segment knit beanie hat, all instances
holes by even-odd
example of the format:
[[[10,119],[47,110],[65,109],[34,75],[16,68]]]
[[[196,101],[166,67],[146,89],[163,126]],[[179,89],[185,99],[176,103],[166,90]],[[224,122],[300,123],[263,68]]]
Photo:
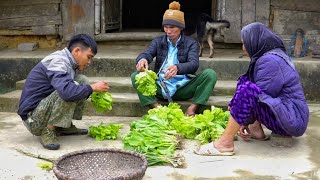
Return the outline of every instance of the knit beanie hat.
[[[162,25],[171,25],[179,27],[184,29],[185,27],[184,14],[181,10],[180,12],[180,3],[175,1],[174,1],[169,4],[169,9],[165,11],[164,15],[163,16],[163,20]]]

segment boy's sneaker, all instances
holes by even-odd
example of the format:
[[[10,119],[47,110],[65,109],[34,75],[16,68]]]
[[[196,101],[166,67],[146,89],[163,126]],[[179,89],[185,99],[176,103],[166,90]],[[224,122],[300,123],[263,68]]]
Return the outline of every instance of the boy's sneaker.
[[[44,148],[51,150],[56,150],[60,148],[60,144],[58,142],[57,137],[55,133],[55,130],[54,129],[44,128],[41,133],[40,137],[40,141]]]
[[[86,129],[80,129],[76,127],[76,126],[71,123],[71,126],[68,128],[66,128],[56,127],[56,131],[58,136],[76,135],[84,135],[88,134],[88,130]]]

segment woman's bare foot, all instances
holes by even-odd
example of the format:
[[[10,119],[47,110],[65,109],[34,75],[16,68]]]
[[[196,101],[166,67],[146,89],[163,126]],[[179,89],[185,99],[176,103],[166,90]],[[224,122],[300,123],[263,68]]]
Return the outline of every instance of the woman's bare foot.
[[[233,152],[234,150],[234,143],[233,139],[231,140],[226,140],[226,139],[224,140],[220,138],[220,139],[214,142],[213,144],[214,148],[215,148],[220,152]]]
[[[231,114],[224,132],[220,138],[213,143],[213,147],[222,153],[225,152],[234,152],[234,138],[240,128],[240,125],[236,122],[232,116]]]
[[[188,108],[185,113],[186,116],[191,116],[192,117],[196,115],[196,112],[199,106],[198,104],[191,104]]]
[[[269,136],[268,139],[265,135],[261,125],[258,121],[255,121],[254,123],[248,126],[243,125],[242,127],[241,125],[239,132],[238,131],[238,136],[239,136],[245,141],[249,141],[250,139],[263,140],[268,140]]]
[[[250,131],[251,137],[258,140],[263,139],[267,138],[266,137],[260,122],[256,121],[254,123],[248,126],[248,127]]]

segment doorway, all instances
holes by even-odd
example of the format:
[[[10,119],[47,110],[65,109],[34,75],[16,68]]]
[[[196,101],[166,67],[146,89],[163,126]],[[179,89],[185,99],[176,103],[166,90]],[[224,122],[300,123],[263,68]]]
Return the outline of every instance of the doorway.
[[[122,0],[122,31],[161,31],[162,25],[162,20],[164,12],[169,8],[169,4],[173,1],[171,0],[140,0],[136,1],[130,0]],[[213,0],[203,0],[199,1],[189,0],[181,0],[177,2],[179,2],[181,6],[180,10],[184,12],[185,18],[186,27],[185,32],[189,32],[188,34],[192,34],[194,31],[197,17],[201,13],[206,13],[210,15],[212,14],[212,4]]]

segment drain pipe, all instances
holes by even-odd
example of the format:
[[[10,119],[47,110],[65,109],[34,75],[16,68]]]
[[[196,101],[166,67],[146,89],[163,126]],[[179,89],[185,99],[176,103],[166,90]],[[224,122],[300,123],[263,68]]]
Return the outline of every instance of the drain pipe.
[[[94,2],[95,6],[94,13],[95,11],[94,15],[95,13],[94,17],[95,27],[95,34],[100,34],[101,31],[99,30],[101,30],[100,25],[100,9],[101,5],[100,1],[102,0],[95,0]]]

